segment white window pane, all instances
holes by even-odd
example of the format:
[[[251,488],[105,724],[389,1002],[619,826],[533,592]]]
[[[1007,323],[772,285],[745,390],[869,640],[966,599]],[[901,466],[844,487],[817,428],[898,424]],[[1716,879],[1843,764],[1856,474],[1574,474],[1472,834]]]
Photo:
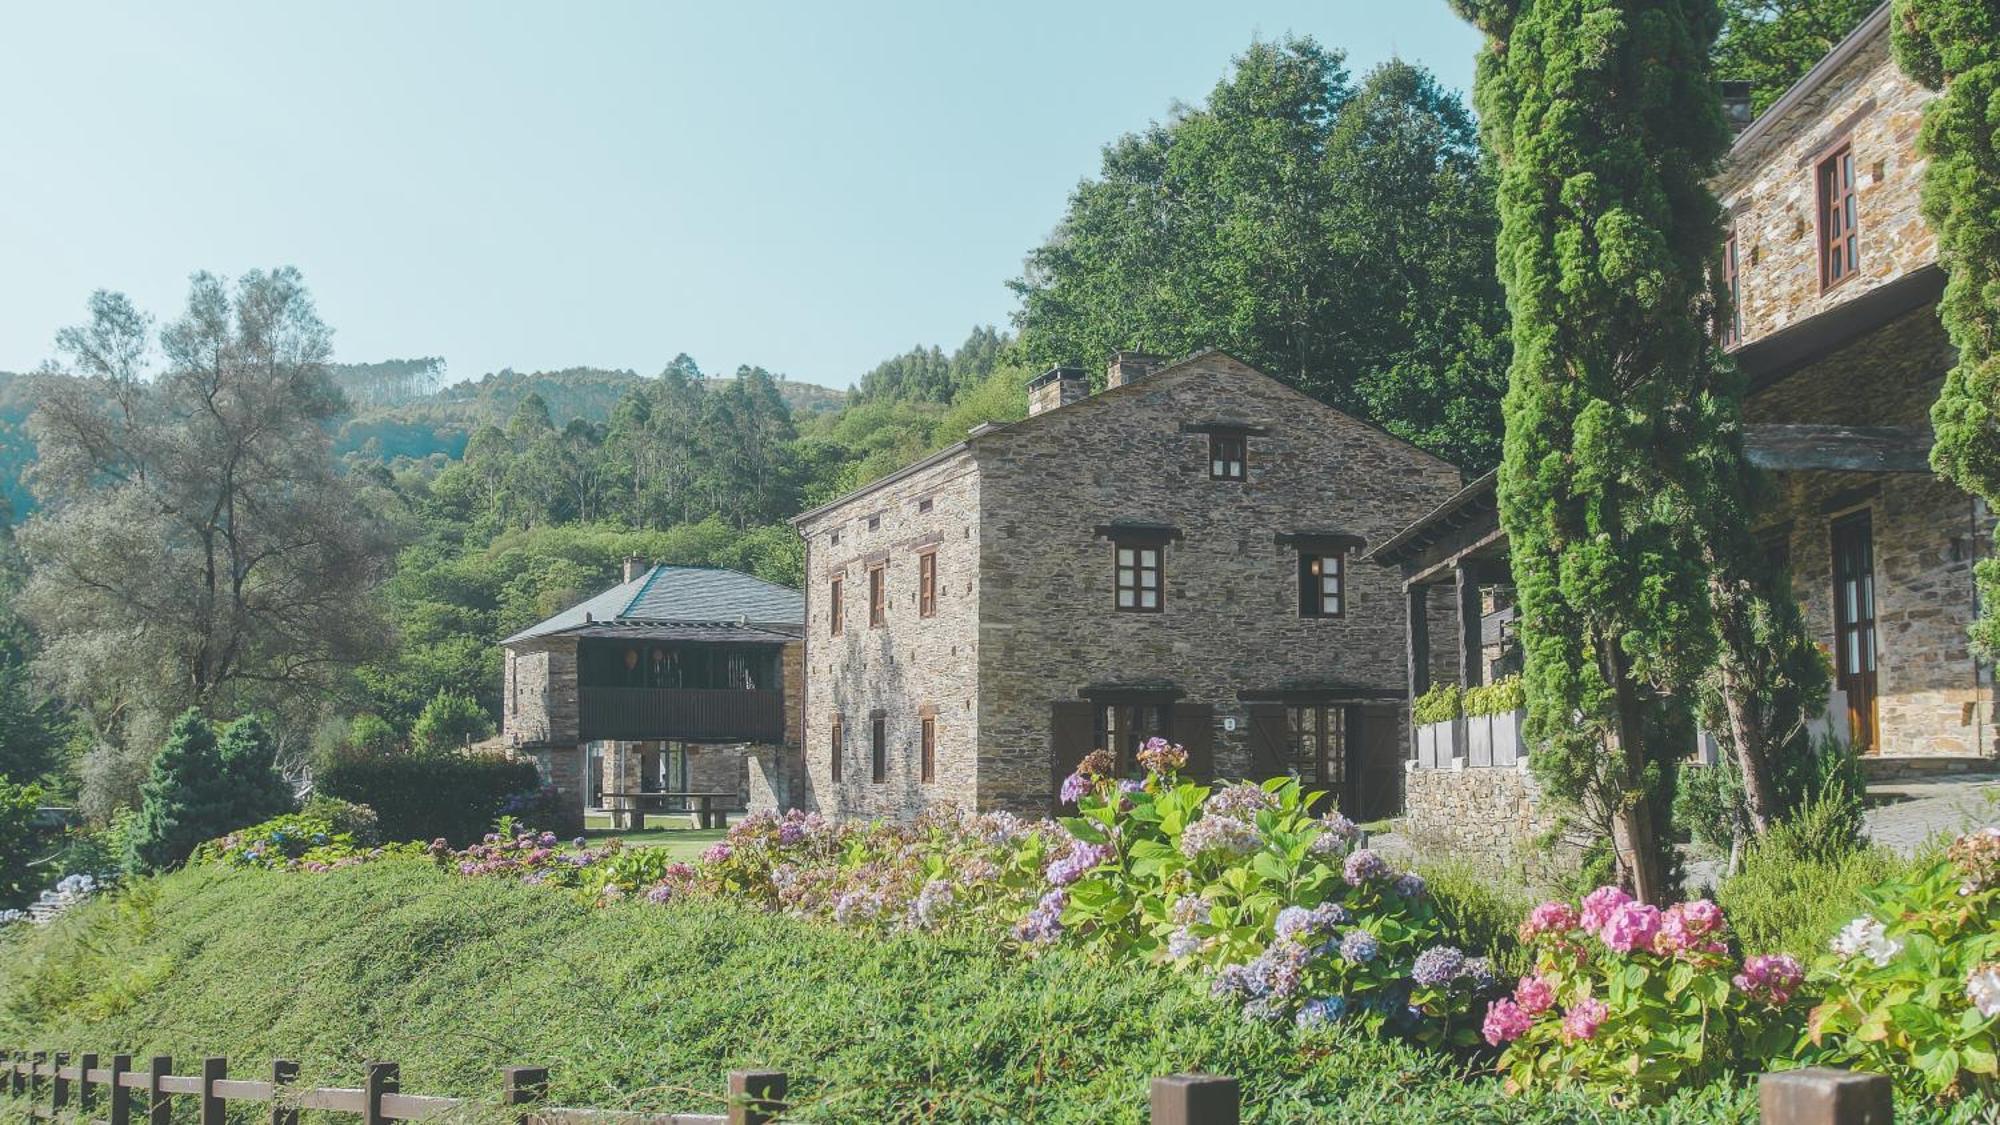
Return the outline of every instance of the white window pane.
[[[1126,548],[1120,548],[1117,552],[1117,561],[1119,566],[1124,567],[1129,567],[1133,565],[1135,560],[1135,553],[1132,549]]]
[[[1134,604],[1134,593],[1129,589],[1120,589],[1117,594],[1117,605],[1121,608],[1131,608]]]
[[[1158,595],[1156,590],[1148,589],[1141,592],[1141,599],[1140,603],[1141,607],[1149,609],[1158,607]]]
[[[1211,470],[1213,475],[1220,476],[1224,476],[1228,475],[1228,466],[1224,461],[1218,460],[1212,461]]]
[[[1333,614],[1339,614],[1343,612],[1340,597],[1336,591],[1326,597],[1324,613]]]
[[[1140,580],[1139,584],[1142,589],[1153,589],[1157,588],[1158,582],[1158,573],[1155,571],[1145,571],[1140,573]]]

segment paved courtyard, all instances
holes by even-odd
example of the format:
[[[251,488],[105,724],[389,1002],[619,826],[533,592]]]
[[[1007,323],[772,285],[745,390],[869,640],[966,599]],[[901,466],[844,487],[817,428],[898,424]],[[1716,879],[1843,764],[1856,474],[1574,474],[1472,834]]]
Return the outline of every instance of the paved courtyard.
[[[1924,779],[1903,779],[1875,783],[1869,787],[1869,808],[1865,815],[1865,830],[1872,840],[1908,855],[1936,834],[1958,834],[1971,828],[2000,823],[2000,773],[1950,775]]]

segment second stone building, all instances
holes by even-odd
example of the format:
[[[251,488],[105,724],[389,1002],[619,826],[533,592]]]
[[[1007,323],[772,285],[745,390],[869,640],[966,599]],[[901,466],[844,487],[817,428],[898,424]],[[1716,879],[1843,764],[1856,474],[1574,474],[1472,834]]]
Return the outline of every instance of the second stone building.
[[[1209,351],[1174,363],[1124,352],[1111,360],[1103,390],[1092,395],[1085,371],[1059,367],[1031,382],[1028,419],[976,428],[965,441],[796,519],[806,547],[806,690],[802,805],[830,815],[909,817],[936,803],[1046,815],[1060,781],[1090,749],[1113,749],[1127,769],[1138,744],[1155,734],[1187,746],[1195,772],[1220,777],[1296,775],[1354,816],[1394,811],[1408,734],[1404,692],[1406,598],[1398,573],[1361,560],[1367,549],[1430,510],[1460,487],[1459,470],[1397,438],[1297,392],[1225,354]]]

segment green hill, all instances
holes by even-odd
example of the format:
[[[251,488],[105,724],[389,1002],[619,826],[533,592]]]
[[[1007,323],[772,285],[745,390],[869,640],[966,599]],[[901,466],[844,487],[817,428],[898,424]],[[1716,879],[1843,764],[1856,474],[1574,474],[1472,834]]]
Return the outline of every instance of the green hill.
[[[1450,1119],[1552,1123],[1600,1118],[1603,1108],[1568,1099],[1508,1097],[1492,1079],[1469,1080],[1444,1058],[1357,1035],[1328,1051],[1301,1052],[1284,1029],[1246,1022],[1193,979],[1142,968],[1108,972],[1061,953],[1034,960],[959,940],[871,938],[712,904],[623,903],[591,910],[558,891],[448,875],[421,861],[380,863],[319,876],[195,869],[89,904],[45,927],[0,930],[0,1044],[194,1058],[221,1053],[246,1070],[280,1056],[303,1061],[308,1081],[353,1083],[365,1059],[399,1060],[406,1092],[491,1097],[501,1065],[548,1065],[559,1103],[712,1112],[727,1069],[765,1065],[789,1073],[802,1122],[1140,1122],[1150,1076],[1193,1069],[1236,1075],[1245,1083],[1246,1121],[1412,1122]],[[1651,1120],[1741,1121],[1753,1099],[1744,1091],[1678,1103]]]

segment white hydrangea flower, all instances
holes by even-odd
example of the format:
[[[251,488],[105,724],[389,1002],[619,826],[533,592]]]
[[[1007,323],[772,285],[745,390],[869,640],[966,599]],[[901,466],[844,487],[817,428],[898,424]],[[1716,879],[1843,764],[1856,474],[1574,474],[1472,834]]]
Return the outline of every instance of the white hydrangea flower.
[[[1831,949],[1844,958],[1865,957],[1877,967],[1885,967],[1902,949],[1902,942],[1888,938],[1882,923],[1871,917],[1863,916],[1853,920],[1831,941]]]
[[[1965,990],[1967,997],[1983,1017],[1990,1018],[2000,1015],[2000,963],[1989,963],[1977,967],[1969,973]]]

